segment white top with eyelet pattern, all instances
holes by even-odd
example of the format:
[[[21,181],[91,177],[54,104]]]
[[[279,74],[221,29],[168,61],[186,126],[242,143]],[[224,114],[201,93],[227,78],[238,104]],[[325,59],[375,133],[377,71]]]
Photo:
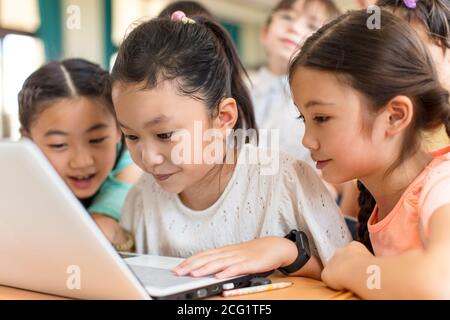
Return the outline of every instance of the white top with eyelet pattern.
[[[151,175],[145,174],[129,193],[122,213],[121,226],[135,236],[137,253],[144,254],[180,257],[185,258],[202,251],[252,240],[262,237],[273,236],[283,237],[293,229],[304,231],[308,237],[313,255],[320,257],[324,265],[334,254],[335,250],[348,244],[352,239],[344,219],[335,203],[317,174],[309,165],[286,154],[277,152],[269,159],[271,164],[278,160],[279,168],[273,175],[262,175],[264,166],[262,161],[257,161],[253,164],[239,164],[244,152],[261,150],[251,145],[245,145],[239,154],[238,163],[226,188],[217,201],[208,209],[201,211],[191,210],[182,203],[177,195],[163,190]]]

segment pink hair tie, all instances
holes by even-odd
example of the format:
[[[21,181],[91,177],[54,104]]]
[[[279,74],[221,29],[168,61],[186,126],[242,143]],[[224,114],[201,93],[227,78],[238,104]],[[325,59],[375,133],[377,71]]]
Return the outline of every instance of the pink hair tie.
[[[181,22],[184,24],[194,24],[196,23],[195,20],[188,18],[184,12],[182,11],[175,11],[171,16],[171,20],[177,22]]]
[[[417,5],[417,1],[419,0],[403,0],[404,3],[407,8],[411,9],[415,9]]]

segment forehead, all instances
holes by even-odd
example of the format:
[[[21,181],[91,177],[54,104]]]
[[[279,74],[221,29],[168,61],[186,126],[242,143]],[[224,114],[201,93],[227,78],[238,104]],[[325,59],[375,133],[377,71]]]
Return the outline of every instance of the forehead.
[[[189,96],[181,95],[177,90],[176,84],[172,81],[162,81],[156,87],[151,89],[145,89],[145,84],[141,83],[113,85],[113,99],[116,112],[119,122],[125,125],[132,124],[135,126],[139,126],[155,117],[165,117],[173,119],[184,120],[188,121],[197,118],[204,119],[207,112],[204,103]]]
[[[345,84],[332,73],[316,70],[310,68],[300,67],[295,72],[293,76],[291,85],[293,97],[295,102],[298,107],[303,108],[308,102],[315,101],[320,101],[337,104],[335,105],[346,104],[351,105],[360,103],[361,97],[356,90]]]
[[[311,0],[313,1],[308,1],[304,9],[304,13],[306,17],[314,21],[319,24],[324,24],[328,19],[328,12],[326,7],[322,2],[315,0]]]
[[[80,98],[59,99],[43,110],[36,118],[32,126],[36,127],[38,126],[44,129],[52,127],[61,127],[61,129],[70,128],[83,128],[88,127],[94,123],[101,122],[115,122],[114,117],[101,102],[96,99],[92,99],[84,97],[78,97]]]

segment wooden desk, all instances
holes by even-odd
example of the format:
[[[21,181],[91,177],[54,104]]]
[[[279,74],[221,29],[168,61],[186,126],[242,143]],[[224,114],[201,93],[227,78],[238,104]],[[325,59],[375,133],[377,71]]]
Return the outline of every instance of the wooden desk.
[[[273,282],[294,282],[293,286],[283,289],[260,293],[230,298],[216,297],[211,298],[211,300],[216,300],[220,299],[229,300],[352,300],[357,299],[351,292],[338,292],[329,288],[322,282],[306,278],[291,277],[287,278],[277,274],[270,277]],[[60,300],[65,298],[38,293],[0,286],[0,300]]]
[[[358,299],[355,295],[350,292],[341,292],[335,291],[326,286],[323,282],[307,278],[293,277],[286,277],[279,274],[275,274],[270,277],[273,283],[280,282],[293,282],[294,284],[288,288],[265,292],[234,297],[225,298],[218,296],[219,297],[214,297],[210,300],[353,300]]]

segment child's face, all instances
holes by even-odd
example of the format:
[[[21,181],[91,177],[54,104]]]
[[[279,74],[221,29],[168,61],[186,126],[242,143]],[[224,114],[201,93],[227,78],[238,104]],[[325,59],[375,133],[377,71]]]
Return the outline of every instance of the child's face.
[[[64,180],[76,197],[80,199],[86,199],[93,196],[98,190],[113,168],[116,159],[117,145],[120,140],[121,135],[114,118],[100,103],[92,99],[82,97],[71,99],[61,99],[45,109],[31,125],[30,132],[26,133],[38,146],[44,153],[58,173]]]
[[[134,161],[144,171],[152,175],[160,186],[168,192],[179,194],[210,176],[218,165],[211,163],[207,163],[203,158],[203,150],[212,143],[203,139],[206,130],[218,127],[216,119],[211,119],[204,103],[193,98],[179,94],[173,82],[163,80],[155,89],[143,89],[143,84],[116,84],[113,88],[113,99],[117,117],[121,128],[126,138],[127,146]],[[223,149],[225,140],[219,137],[215,140]],[[234,124],[230,123],[231,129]]]
[[[299,0],[294,3],[291,9],[285,9],[277,11],[273,14],[271,22],[263,31],[261,39],[268,55],[269,62],[284,65],[287,69],[290,59],[296,51],[302,45],[306,38],[321,27],[326,21],[328,17],[325,6],[318,1],[314,1],[305,6],[305,0]]]
[[[383,157],[389,154],[390,149],[386,147],[383,129],[375,119],[376,115],[372,114],[364,103],[364,99],[353,89],[344,85],[333,74],[301,67],[295,72],[292,83],[293,99],[304,119],[306,131],[302,142],[304,146],[310,150],[312,157],[317,164],[317,168],[322,171],[324,179],[332,183],[340,183],[358,178],[365,177],[375,172],[379,169],[384,168],[386,163],[393,160]]]

